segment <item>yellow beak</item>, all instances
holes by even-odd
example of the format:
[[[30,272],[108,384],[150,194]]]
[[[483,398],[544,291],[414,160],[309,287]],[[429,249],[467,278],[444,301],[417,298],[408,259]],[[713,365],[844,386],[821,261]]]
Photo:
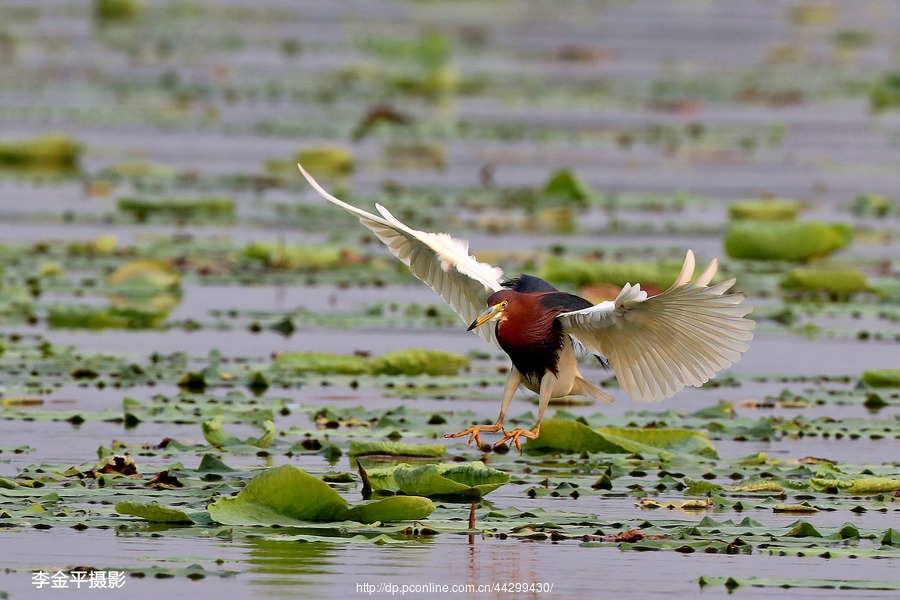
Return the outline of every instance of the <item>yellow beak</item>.
[[[470,331],[500,317],[504,309],[503,303],[499,303],[485,309],[470,325],[466,331]]]

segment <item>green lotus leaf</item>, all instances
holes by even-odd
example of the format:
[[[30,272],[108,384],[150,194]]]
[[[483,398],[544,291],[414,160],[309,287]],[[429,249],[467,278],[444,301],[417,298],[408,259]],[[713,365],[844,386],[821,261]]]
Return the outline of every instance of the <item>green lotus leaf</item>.
[[[263,422],[264,434],[256,439],[252,437],[245,440],[242,440],[225,432],[223,427],[224,415],[220,414],[208,421],[204,421],[201,425],[204,437],[212,445],[218,447],[240,444],[244,444],[256,446],[262,448],[268,447],[274,441],[276,430],[274,423],[268,419]]]
[[[806,521],[801,520],[795,523],[793,527],[784,535],[787,537],[824,537],[813,525]]]
[[[418,349],[410,349],[387,353],[371,360],[370,367],[370,373],[378,375],[432,375],[453,375],[469,364],[469,360],[466,356],[450,352],[434,350]]]
[[[836,491],[849,494],[866,495],[889,493],[895,491],[900,490],[900,479],[896,479],[884,477],[870,477],[861,479],[845,480],[814,478],[810,479],[810,486],[817,491]]]
[[[211,518],[224,525],[278,525],[289,526],[311,521],[341,521],[346,519],[348,510],[347,502],[327,484],[320,479],[292,465],[284,465],[263,471],[254,477],[236,496],[221,498],[210,504],[208,508]]]
[[[833,294],[842,295],[871,291],[870,287],[864,274],[857,270],[851,269],[827,269],[819,268],[811,269],[804,268],[791,270],[780,283],[780,288],[788,290],[817,291],[828,292]]]
[[[248,244],[243,250],[242,255],[248,259],[261,262],[267,266],[289,269],[328,269],[340,267],[345,261],[345,252],[342,248],[335,246],[320,246],[288,244],[266,241],[255,241]]]
[[[354,159],[351,149],[347,147],[334,145],[325,145],[304,148],[296,156],[296,161],[303,165],[305,169],[319,177],[324,175],[331,176],[348,175],[354,168]]]
[[[568,284],[578,287],[596,284],[610,284],[621,287],[626,283],[640,282],[642,286],[651,285],[661,289],[666,289],[673,283],[680,271],[681,263],[670,262],[662,263],[616,263],[600,261],[564,260],[551,256],[545,262],[540,276],[554,283]]]
[[[218,415],[208,421],[204,421],[201,425],[204,437],[212,445],[218,447],[223,447],[229,445],[240,444],[241,440],[225,432],[223,428],[224,415]]]
[[[231,220],[235,217],[236,205],[232,198],[214,197],[202,197],[198,198],[184,197],[127,197],[118,199],[117,208],[123,212],[130,213],[139,222],[143,222],[152,216],[159,216],[183,221],[188,220]]]
[[[805,261],[811,258],[825,256],[848,245],[852,236],[852,230],[847,225],[816,222],[800,222],[784,221],[778,222],[738,221],[731,226],[725,238],[725,249],[730,257],[742,259],[799,261]]]
[[[24,140],[10,140],[0,141],[0,166],[7,168],[39,168],[57,170],[71,170],[77,168],[79,160],[83,147],[67,135],[59,133],[51,133]]]
[[[350,446],[350,456],[382,455],[397,456],[406,456],[430,458],[434,458],[442,456],[446,451],[446,447],[441,444],[431,444],[425,445],[394,442],[365,440],[352,440]]]
[[[580,206],[586,206],[596,195],[592,189],[588,186],[569,169],[561,169],[554,172],[548,180],[543,189],[543,194],[552,199]]]
[[[774,199],[759,200],[751,200],[735,202],[729,205],[729,217],[734,220],[754,220],[771,221],[794,220],[802,208],[802,204],[796,200]]]
[[[862,376],[862,381],[869,386],[878,388],[887,387],[900,387],[900,369],[895,368],[893,369],[881,369],[865,370]]]
[[[885,533],[880,542],[883,546],[887,546],[900,547],[900,530],[889,528]]]
[[[350,508],[345,500],[324,481],[292,465],[284,465],[259,473],[234,497],[221,498],[207,506],[212,519],[225,525],[272,525],[293,526],[308,522],[355,521],[366,523],[421,519],[427,517],[435,508],[428,498],[408,496],[388,498]]]
[[[368,369],[368,359],[362,356],[333,354],[309,352],[287,352],[278,355],[273,364],[274,369],[298,373],[337,374],[354,375],[366,373]]]
[[[435,508],[430,498],[412,495],[406,496],[395,496],[357,505],[349,509],[346,515],[346,519],[366,524],[377,522],[386,522],[423,519],[432,513]]]
[[[109,284],[117,289],[122,289],[130,291],[149,292],[159,292],[171,290],[177,288],[180,283],[180,276],[168,265],[162,262],[154,260],[137,260],[123,265],[110,275],[108,279]]]
[[[414,467],[404,464],[382,469],[373,469],[367,472],[373,490],[397,491],[409,495],[433,497],[457,497],[471,499],[476,499],[493,491],[508,482],[510,478],[509,474],[499,470],[486,467],[481,461],[461,465],[431,464]]]
[[[559,419],[547,419],[542,423],[540,435],[537,439],[529,441],[527,446],[530,450],[545,451],[621,453],[635,453],[657,455],[669,453],[715,455],[714,447],[707,437],[697,432],[685,429],[591,428],[579,422]]]
[[[163,506],[156,502],[151,502],[147,503],[143,502],[123,501],[115,504],[115,509],[118,513],[132,515],[139,517],[151,522],[162,523],[193,523],[193,521],[186,513],[181,510]]]

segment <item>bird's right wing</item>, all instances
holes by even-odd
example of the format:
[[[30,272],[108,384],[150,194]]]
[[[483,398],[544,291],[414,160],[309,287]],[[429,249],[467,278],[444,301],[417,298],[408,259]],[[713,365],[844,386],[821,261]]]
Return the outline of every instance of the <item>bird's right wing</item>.
[[[709,287],[718,265],[714,260],[696,280],[692,281],[695,264],[694,254],[688,250],[682,270],[675,283],[666,291],[650,298],[638,285],[626,284],[614,301],[603,302],[588,308],[561,314],[558,318],[565,330],[592,352],[607,357],[622,388],[636,401],[654,401],[670,396],[686,386],[700,386],[721,370],[738,361],[752,338],[753,321],[744,317],[753,309],[741,304],[746,294],[724,294],[735,283],[734,278]]]
[[[461,318],[467,326],[475,320],[485,307],[487,298],[494,292],[501,289],[502,269],[478,261],[468,253],[468,243],[443,233],[430,233],[412,229],[398,220],[383,206],[376,204],[379,216],[353,206],[329,194],[299,163],[299,169],[308,182],[319,195],[357,217],[362,224],[373,232],[410,271],[439,295]],[[497,344],[493,327],[481,327],[474,331],[490,342]]]

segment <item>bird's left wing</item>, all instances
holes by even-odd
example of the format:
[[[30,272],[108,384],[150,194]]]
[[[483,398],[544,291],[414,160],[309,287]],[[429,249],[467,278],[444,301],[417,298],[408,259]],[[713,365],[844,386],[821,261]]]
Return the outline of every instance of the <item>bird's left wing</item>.
[[[721,370],[738,361],[742,352],[747,350],[755,322],[744,317],[753,309],[741,304],[746,294],[724,294],[735,282],[734,278],[709,287],[717,268],[715,259],[696,280],[692,281],[695,264],[694,254],[688,250],[680,275],[668,290],[650,298],[638,285],[626,284],[614,301],[603,302],[588,308],[561,314],[558,318],[565,330],[592,352],[604,355],[609,361],[621,386],[634,400],[651,401],[669,397],[686,386],[700,386]]]
[[[363,225],[372,231],[411,272],[444,299],[468,326],[484,310],[487,299],[492,293],[501,289],[502,270],[488,264],[479,262],[468,253],[468,243],[443,233],[431,233],[415,230],[401,223],[383,206],[375,204],[380,216],[365,211],[340,200],[324,190],[304,168],[297,164],[302,174],[319,195],[357,217]],[[493,328],[483,327],[475,330],[488,341],[497,344]]]

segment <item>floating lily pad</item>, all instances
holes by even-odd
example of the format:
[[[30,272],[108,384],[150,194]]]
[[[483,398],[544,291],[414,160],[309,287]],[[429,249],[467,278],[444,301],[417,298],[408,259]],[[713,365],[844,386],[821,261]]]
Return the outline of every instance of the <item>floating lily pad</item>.
[[[900,489],[900,479],[883,477],[871,477],[851,480],[845,480],[814,478],[810,479],[810,484],[812,488],[818,491],[828,491],[859,495],[870,495],[894,492]]]
[[[729,217],[734,220],[754,220],[771,221],[794,220],[802,208],[801,203],[795,200],[777,199],[768,199],[760,201],[754,201],[750,200],[732,203],[729,207]]]
[[[443,375],[453,375],[470,363],[467,356],[445,351],[420,349],[409,349],[386,353],[371,360],[369,369],[372,374],[381,375],[428,375],[432,376]]]
[[[9,168],[68,170],[77,169],[79,157],[82,151],[82,146],[65,134],[47,134],[37,137],[19,141],[0,141],[0,167]]]
[[[710,440],[698,432],[681,429],[661,429],[601,428],[593,429],[579,422],[556,419],[547,419],[542,423],[540,435],[534,440],[530,440],[527,444],[528,450],[541,451],[627,453],[635,453],[655,455],[687,454],[708,455],[715,455],[715,449]]]
[[[680,271],[681,265],[674,263],[619,263],[599,261],[565,260],[549,257],[543,266],[541,276],[551,282],[576,286],[583,286],[604,283],[621,287],[626,283],[650,285],[660,289],[665,289],[673,283]]]
[[[428,375],[432,376],[453,375],[470,363],[469,358],[463,355],[444,351],[420,349],[409,349],[384,354],[373,358],[355,355],[344,355],[321,353],[283,353],[277,356],[273,366],[276,370],[284,370],[296,373],[323,373],[353,375],[366,373],[374,375]]]
[[[221,448],[241,444],[254,446],[262,448],[268,447],[273,442],[276,431],[273,421],[266,420],[263,424],[265,432],[261,437],[252,437],[245,440],[241,440],[225,432],[223,428],[224,415],[218,415],[211,420],[202,422],[202,429],[205,439],[212,445]]]
[[[825,292],[836,295],[843,296],[872,290],[868,283],[864,274],[857,270],[851,269],[827,269],[821,268],[809,269],[804,268],[800,269],[793,269],[780,283],[781,289],[817,292]]]
[[[433,458],[441,457],[446,451],[446,447],[441,444],[410,444],[394,442],[363,440],[352,440],[349,453],[351,457],[375,455]]]
[[[414,467],[403,464],[388,468],[368,470],[368,476],[372,489],[376,491],[398,491],[404,494],[431,497],[450,497],[464,499],[476,499],[491,492],[508,482],[510,478],[509,474],[499,470],[486,467],[481,461],[461,465],[431,464]]]
[[[138,260],[121,266],[109,276],[108,282],[118,290],[139,293],[156,293],[176,289],[180,283],[180,276],[168,265],[159,261],[145,260]]]
[[[162,325],[169,312],[157,312],[135,308],[119,308],[112,306],[107,307],[90,305],[49,305],[47,309],[47,316],[50,327],[55,328],[98,329],[154,329]]]
[[[295,526],[309,521],[320,522],[354,520],[367,523],[378,521],[417,520],[427,517],[435,508],[428,498],[394,497],[350,508],[345,500],[323,481],[292,465],[285,465],[260,472],[237,496],[218,499],[207,507],[214,521],[227,525],[272,525]]]
[[[165,197],[160,198],[150,197],[126,197],[118,199],[117,206],[120,211],[130,214],[137,222],[145,222],[152,218],[167,218],[183,222],[188,221],[198,224],[211,220],[230,221],[234,219],[236,208],[235,202],[232,198],[214,197],[185,198]]]
[[[874,369],[863,371],[862,380],[868,386],[876,388],[883,388],[900,387],[900,369]]]
[[[352,151],[348,148],[339,146],[306,147],[297,154],[295,162],[299,162],[305,169],[316,176],[328,175],[333,176],[348,175],[353,169],[354,161]]]
[[[125,21],[133,19],[140,14],[143,9],[143,2],[140,0],[93,0],[94,16],[101,21]]]
[[[261,261],[265,266],[292,269],[327,269],[339,267],[344,263],[344,253],[342,249],[332,246],[311,246],[262,241],[258,241],[248,244],[243,251],[243,256],[248,259]]]
[[[570,204],[580,207],[586,207],[596,195],[588,186],[569,169],[560,169],[552,174],[543,188],[543,195],[552,201]]]
[[[852,236],[852,230],[848,225],[817,222],[771,222],[741,221],[732,224],[725,238],[725,248],[729,256],[742,259],[804,261],[811,258],[825,256],[848,245]]]
[[[144,503],[146,502],[122,501],[115,504],[115,510],[122,514],[127,514],[137,516],[151,522],[162,523],[177,523],[190,524],[194,522],[184,511],[163,506],[156,502]]]

